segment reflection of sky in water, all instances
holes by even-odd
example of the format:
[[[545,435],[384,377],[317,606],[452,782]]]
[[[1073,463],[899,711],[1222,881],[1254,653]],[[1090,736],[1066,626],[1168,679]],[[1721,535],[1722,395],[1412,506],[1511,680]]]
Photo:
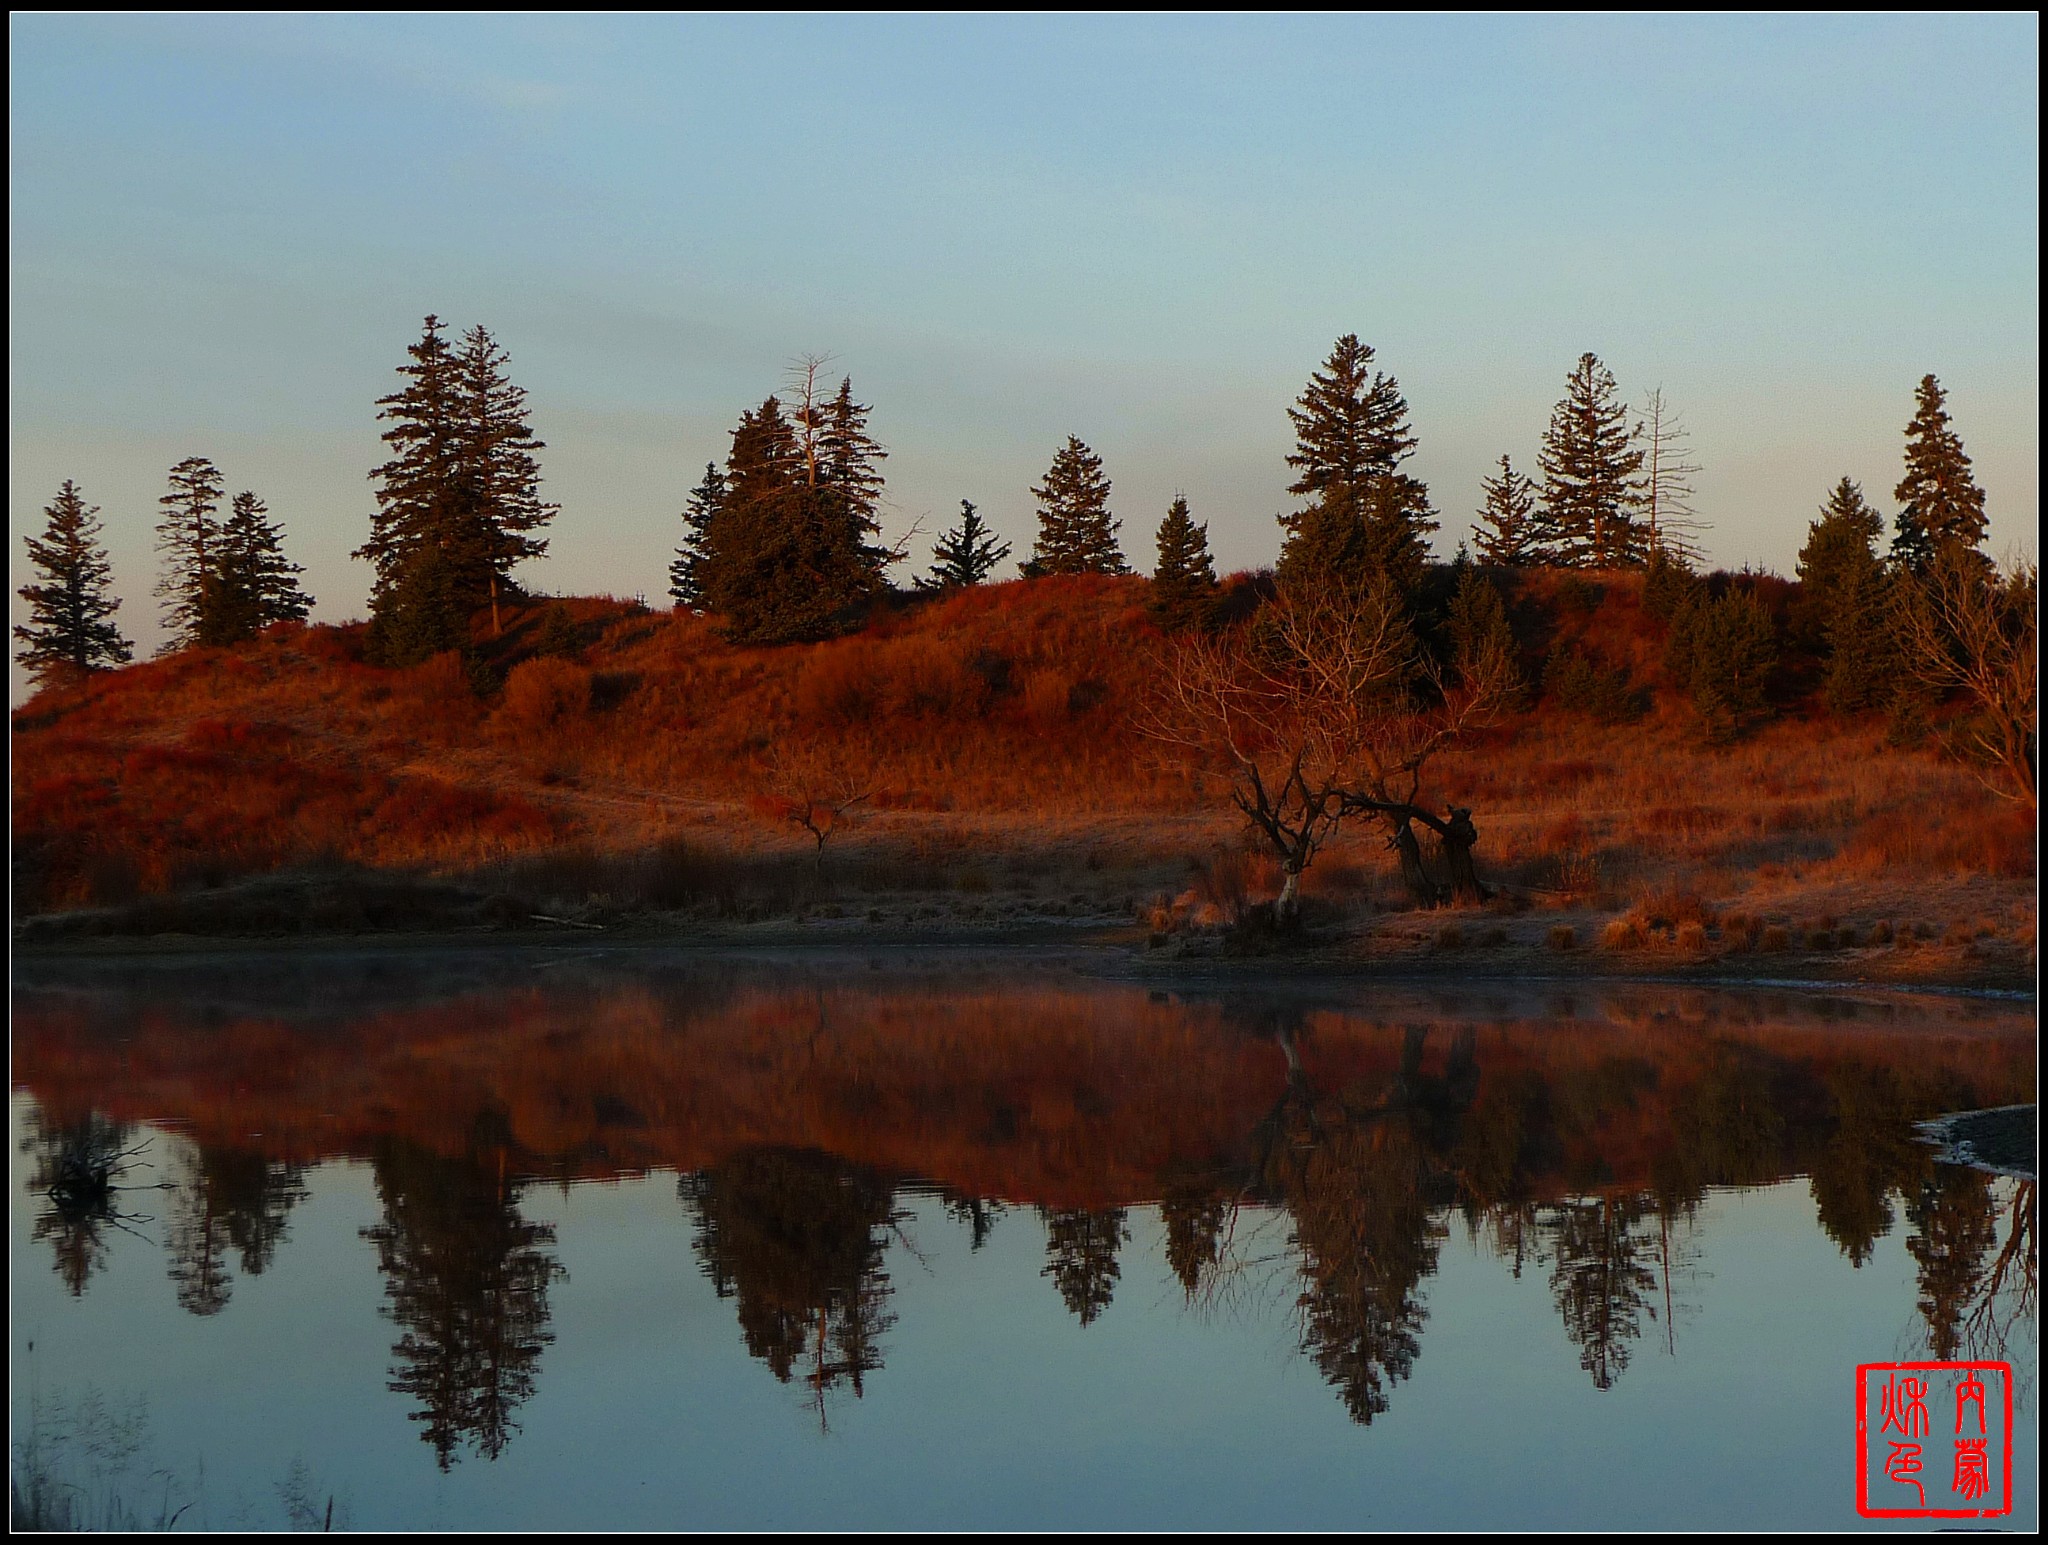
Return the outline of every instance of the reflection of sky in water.
[[[717,1297],[694,1244],[704,1215],[681,1202],[674,1173],[572,1186],[516,1184],[517,1221],[564,1270],[546,1290],[550,1335],[503,1455],[488,1463],[465,1445],[444,1474],[390,1382],[394,1328],[370,1230],[387,1221],[372,1164],[355,1159],[315,1165],[266,1271],[250,1276],[230,1251],[226,1307],[205,1317],[180,1310],[162,1247],[174,1199],[146,1191],[125,1197],[151,1239],[112,1233],[106,1265],[74,1299],[31,1234],[32,1101],[15,1096],[13,1293],[16,1421],[32,1375],[45,1393],[86,1387],[150,1397],[155,1459],[189,1480],[204,1462],[209,1522],[276,1521],[275,1487],[296,1458],[344,1497],[356,1526],[1107,1526],[1854,1527],[1854,1370],[1857,1363],[1925,1354],[1920,1277],[1903,1204],[1859,1271],[1819,1226],[1807,1179],[1711,1191],[1671,1232],[1675,1357],[1668,1352],[1662,1240],[1654,1213],[1636,1221],[1651,1278],[1625,1365],[1599,1390],[1561,1315],[1549,1261],[1526,1263],[1520,1275],[1452,1209],[1432,1209],[1436,1269],[1415,1290],[1425,1310],[1410,1375],[1384,1387],[1387,1408],[1361,1427],[1302,1349],[1289,1215],[1251,1206],[1234,1225],[1241,1270],[1212,1301],[1192,1307],[1170,1269],[1159,1209],[1130,1206],[1112,1301],[1084,1328],[1047,1275],[1047,1219],[1027,1205],[997,1213],[983,1249],[939,1199],[904,1186],[878,1204],[905,1216],[875,1231],[889,1288],[878,1370],[827,1397],[823,1433],[797,1358],[792,1380],[779,1383],[742,1338],[739,1299]],[[2009,1349],[2025,1396],[2015,1430],[2014,1525],[2031,1526],[2037,1507],[2032,1321]],[[169,1177],[185,1173],[186,1140],[159,1132],[146,1155]]]

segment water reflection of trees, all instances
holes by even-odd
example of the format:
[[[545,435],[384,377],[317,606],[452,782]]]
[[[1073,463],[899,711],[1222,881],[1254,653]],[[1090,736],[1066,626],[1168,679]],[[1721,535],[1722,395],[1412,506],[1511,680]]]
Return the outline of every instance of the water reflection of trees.
[[[1122,1245],[1129,1241],[1126,1209],[1043,1209],[1040,1213],[1046,1225],[1048,1260],[1040,1275],[1052,1278],[1066,1306],[1085,1328],[1110,1305],[1120,1272],[1117,1256]]]
[[[873,1171],[813,1150],[763,1148],[742,1151],[718,1166],[681,1179],[678,1189],[697,1221],[694,1245],[702,1269],[720,1298],[733,1298],[749,1353],[765,1361],[778,1380],[790,1382],[799,1366],[822,1424],[827,1393],[843,1385],[860,1397],[865,1376],[883,1366],[880,1339],[895,1319],[888,1309],[890,1282],[882,1263],[889,1233],[903,1215],[894,1206],[894,1188]]]
[[[534,1393],[540,1355],[550,1342],[548,1290],[564,1272],[546,1248],[554,1242],[553,1228],[527,1221],[519,1211],[516,1185],[507,1184],[502,1148],[493,1154],[483,1143],[453,1159],[399,1140],[381,1145],[373,1160],[376,1187],[384,1210],[384,1221],[362,1232],[375,1245],[385,1281],[385,1313],[404,1330],[394,1349],[389,1388],[417,1402],[411,1415],[445,1471],[465,1442],[487,1459],[496,1459],[519,1428],[512,1413]]]
[[[139,1157],[145,1145],[135,1142],[136,1127],[94,1110],[75,1120],[54,1121],[38,1109],[34,1129],[23,1139],[23,1151],[34,1158],[28,1188],[40,1203],[32,1225],[32,1240],[51,1243],[54,1269],[74,1298],[82,1296],[93,1275],[107,1264],[112,1231],[134,1232],[153,1218],[122,1209],[123,1193],[155,1187],[129,1183],[146,1162]]]
[[[166,1237],[169,1271],[180,1305],[198,1316],[214,1315],[228,1303],[232,1288],[226,1257],[232,1251],[246,1276],[261,1275],[285,1236],[290,1209],[308,1196],[304,1165],[273,1160],[248,1149],[194,1144],[185,1153],[179,1178],[172,1186]]]

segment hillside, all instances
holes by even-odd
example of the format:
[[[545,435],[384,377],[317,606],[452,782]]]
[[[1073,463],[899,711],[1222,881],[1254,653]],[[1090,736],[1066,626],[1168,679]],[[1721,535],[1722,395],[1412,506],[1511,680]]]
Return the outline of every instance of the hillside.
[[[89,911],[66,928],[260,932],[525,923],[534,913],[601,924],[635,912],[700,922],[777,918],[816,925],[989,925],[1056,918],[1124,919],[1163,933],[1233,917],[1274,882],[1215,779],[1196,774],[1136,729],[1159,636],[1144,613],[1145,580],[1091,576],[985,586],[937,598],[898,597],[856,635],[815,645],[744,649],[721,642],[710,620],[595,598],[522,602],[493,638],[483,617],[472,665],[451,654],[403,671],[363,663],[364,628],[280,626],[234,651],[195,649],[43,691],[14,714],[15,916]],[[1663,624],[1642,610],[1639,577],[1531,571],[1502,577],[1529,695],[1526,708],[1431,763],[1421,798],[1473,808],[1482,878],[1509,888],[1498,920],[1405,912],[1379,830],[1349,826],[1306,876],[1319,919],[1432,951],[1551,939],[1556,926],[1618,951],[1875,950],[1901,975],[1985,961],[2021,972],[2033,956],[2032,814],[2001,802],[1932,738],[1895,746],[1882,717],[1838,719],[1817,703],[1815,661],[1788,652],[1772,680],[1773,717],[1731,745],[1710,746],[1661,666]],[[864,795],[823,849],[786,817],[792,803]],[[1611,685],[1605,696],[1570,695],[1546,666],[1577,654]],[[1782,617],[1794,587],[1764,579],[1757,591]],[[1248,602],[1260,580],[1231,582]]]

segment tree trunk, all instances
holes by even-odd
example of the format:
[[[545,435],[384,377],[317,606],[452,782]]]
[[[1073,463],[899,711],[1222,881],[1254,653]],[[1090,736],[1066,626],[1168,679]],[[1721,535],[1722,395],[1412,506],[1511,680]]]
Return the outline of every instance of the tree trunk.
[[[494,638],[502,637],[502,630],[499,606],[499,578],[493,573],[490,584],[490,591]]]
[[[1411,816],[1393,811],[1389,816],[1393,826],[1393,844],[1398,855],[1403,880],[1415,905],[1423,907],[1434,907],[1441,900],[1439,889],[1429,877],[1423,863],[1420,847],[1411,825]]]
[[[1275,922],[1281,929],[1291,929],[1297,925],[1299,916],[1299,896],[1300,870],[1295,865],[1284,866],[1284,879],[1280,894],[1275,904]]]
[[[1479,837],[1468,809],[1452,807],[1449,821],[1439,830],[1451,896],[1457,902],[1476,905],[1487,898],[1486,889],[1477,881],[1471,850]]]

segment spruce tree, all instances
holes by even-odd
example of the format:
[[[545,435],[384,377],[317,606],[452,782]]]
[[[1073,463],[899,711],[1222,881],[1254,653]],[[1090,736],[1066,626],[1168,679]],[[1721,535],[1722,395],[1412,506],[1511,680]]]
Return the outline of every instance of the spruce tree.
[[[1836,571],[1823,627],[1828,660],[1823,692],[1829,707],[1838,714],[1851,714],[1891,702],[1897,698],[1903,664],[1894,622],[1893,577],[1869,548],[1851,549]]]
[[[1984,494],[1975,482],[1970,463],[1945,407],[1945,394],[1935,376],[1925,376],[1916,390],[1917,412],[1906,430],[1906,472],[1893,494],[1900,504],[1891,557],[1916,574],[1924,574],[1942,550],[1951,546],[1974,551],[1983,540],[1987,523]]]
[[[1475,565],[1461,561],[1448,615],[1448,631],[1452,647],[1453,663],[1459,680],[1467,685],[1483,680],[1505,681],[1505,696],[1511,704],[1518,702],[1523,689],[1517,647],[1500,593]]]
[[[188,457],[172,468],[169,475],[170,491],[158,500],[165,512],[157,527],[157,548],[165,564],[155,592],[163,601],[160,620],[169,636],[163,648],[168,652],[200,641],[208,631],[208,605],[216,593],[215,570],[218,562],[221,524],[218,515],[223,489],[222,475],[207,457]]]
[[[235,497],[229,518],[220,531],[217,562],[208,578],[208,595],[200,642],[221,647],[244,641],[272,623],[305,620],[313,600],[303,592],[296,577],[304,570],[284,557],[281,529],[267,518],[267,506],[255,493],[246,490]]]
[[[914,581],[918,590],[939,591],[975,586],[985,582],[1011,550],[1010,543],[999,541],[980,518],[974,504],[962,499],[960,525],[944,533],[934,547],[934,563],[929,576]]]
[[[73,481],[66,479],[52,504],[45,507],[46,526],[41,538],[24,536],[30,561],[42,575],[42,581],[22,587],[17,593],[31,605],[29,626],[14,626],[14,635],[26,645],[15,658],[31,674],[39,677],[67,668],[81,672],[127,662],[133,648],[109,619],[122,603],[108,591],[112,572],[96,507],[88,506]]]
[[[1297,449],[1285,459],[1298,475],[1287,491],[1308,501],[1304,509],[1316,506],[1331,489],[1349,493],[1379,474],[1392,473],[1417,444],[1407,422],[1407,406],[1395,379],[1372,369],[1376,351],[1351,334],[1342,336],[1288,413],[1297,437]],[[1291,534],[1305,512],[1282,517],[1282,524]]]
[[[1810,523],[1808,537],[1796,560],[1800,591],[1792,616],[1800,644],[1810,648],[1819,646],[1829,634],[1834,610],[1846,582],[1877,561],[1875,544],[1883,529],[1883,517],[1867,504],[1858,485],[1844,475],[1828,495],[1817,519]]]
[[[1111,484],[1103,473],[1101,459],[1076,437],[1071,435],[1057,453],[1042,482],[1031,490],[1039,505],[1040,532],[1031,559],[1021,567],[1026,578],[1079,573],[1127,574],[1129,570],[1116,538],[1120,526],[1107,507]]]
[[[832,481],[829,458],[807,453],[807,442],[773,395],[757,410],[746,412],[732,436],[722,505],[705,532],[705,549],[695,570],[704,606],[722,617],[726,636],[737,642],[768,644],[823,638],[846,627],[880,582],[872,548],[861,541],[859,509],[847,483]]]
[[[494,633],[502,632],[500,601],[516,564],[544,557],[548,543],[533,534],[550,523],[560,507],[540,498],[540,467],[534,453],[546,447],[531,431],[526,391],[509,380],[509,356],[481,325],[470,328],[455,359],[458,392],[456,477],[464,495],[461,508],[467,518],[458,525],[452,550],[461,552],[476,569],[491,604]]]
[[[1428,554],[1422,533],[1437,529],[1425,484],[1404,473],[1378,474],[1360,486],[1327,489],[1317,503],[1302,512],[1294,531],[1283,546],[1275,575],[1283,586],[1331,585],[1361,595],[1383,574],[1403,596],[1412,600],[1421,582]]]
[[[818,438],[817,481],[837,490],[851,524],[850,541],[868,572],[870,588],[880,588],[891,554],[877,542],[880,531],[880,500],[885,481],[877,465],[888,453],[867,431],[867,421],[873,406],[855,401],[849,377],[845,377],[836,395],[823,406],[821,429]]]
[[[503,625],[498,605],[509,588],[511,568],[546,552],[546,543],[532,534],[551,521],[558,507],[539,499],[538,442],[529,426],[525,392],[508,379],[506,354],[482,326],[465,333],[459,353],[450,347],[439,319],[430,315],[400,374],[408,379],[399,391],[379,400],[380,419],[393,421],[382,437],[393,455],[370,474],[379,483],[370,539],[355,553],[378,570],[371,598],[374,645],[388,664],[413,663],[431,641],[447,641],[442,648],[467,647],[469,613],[488,603],[496,631]],[[433,617],[401,616],[404,607],[440,607]]]
[[[1522,567],[1537,562],[1540,556],[1536,520],[1537,497],[1533,481],[1513,468],[1508,454],[1501,455],[1499,477],[1482,479],[1483,502],[1472,541],[1481,563],[1504,567]]]
[[[700,610],[705,606],[702,569],[710,548],[712,524],[725,506],[727,491],[725,472],[714,463],[706,463],[704,478],[689,496],[683,514],[685,538],[670,566],[670,594],[679,606]]]
[[[1176,495],[1157,533],[1158,560],[1151,581],[1147,610],[1162,629],[1171,632],[1206,626],[1215,614],[1218,588],[1207,540],[1207,529],[1193,522],[1185,497]]]
[[[456,527],[472,513],[457,483],[461,458],[461,403],[457,364],[437,316],[425,318],[421,340],[407,347],[411,362],[398,370],[407,384],[378,401],[379,418],[392,424],[381,436],[392,456],[369,474],[379,484],[369,540],[353,554],[376,568],[371,597],[373,647],[386,663],[409,664],[441,649],[467,646],[469,612],[482,596],[466,592],[463,558],[473,543]]]
[[[1340,338],[1289,413],[1298,444],[1286,462],[1298,475],[1288,490],[1306,502],[1280,521],[1288,533],[1277,569],[1283,582],[1361,584],[1368,570],[1384,570],[1406,594],[1414,590],[1427,558],[1427,535],[1437,529],[1425,484],[1396,470],[1417,444],[1407,422],[1407,406],[1393,377],[1371,369],[1375,352],[1352,334]]]
[[[1541,512],[1542,544],[1546,561],[1565,566],[1613,568],[1641,561],[1646,554],[1630,515],[1645,487],[1639,475],[1645,458],[1629,430],[1626,405],[1618,399],[1614,378],[1591,352],[1584,354],[1568,377],[1567,391],[1553,411],[1539,459],[1545,482]]]

